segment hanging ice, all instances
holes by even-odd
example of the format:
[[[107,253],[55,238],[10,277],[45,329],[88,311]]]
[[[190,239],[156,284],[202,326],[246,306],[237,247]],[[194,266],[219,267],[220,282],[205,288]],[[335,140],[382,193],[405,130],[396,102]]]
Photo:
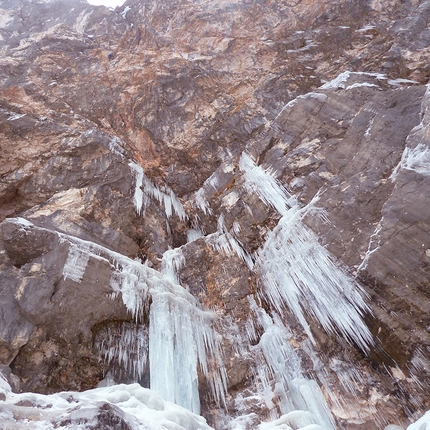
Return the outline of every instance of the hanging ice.
[[[247,154],[243,154],[239,165],[244,174],[246,190],[257,193],[263,202],[277,209],[282,216],[277,226],[267,235],[265,244],[256,252],[254,269],[261,277],[264,287],[259,294],[268,300],[274,310],[281,315],[287,308],[292,311],[312,341],[314,340],[307,317],[315,317],[326,331],[333,333],[340,332],[347,340],[356,342],[364,351],[372,344],[372,335],[362,319],[363,313],[370,310],[361,296],[362,292],[352,278],[334,263],[328,251],[318,243],[316,235],[301,222],[307,208],[301,210],[296,201],[272,175],[256,165]]]
[[[161,271],[163,275],[173,283],[179,285],[180,283],[177,273],[185,264],[185,259],[182,253],[182,249],[180,248],[170,250],[166,251],[163,255],[161,267]]]
[[[222,252],[227,255],[231,255],[233,254],[237,255],[240,259],[246,263],[249,269],[253,268],[254,263],[251,257],[244,249],[238,241],[228,232],[222,232],[218,231],[218,232],[205,236],[205,241],[210,245],[218,252]]]
[[[304,378],[301,364],[301,360],[289,342],[290,335],[279,317],[272,318],[251,299],[250,307],[255,317],[264,331],[258,345],[261,349],[265,362],[258,363],[256,371],[263,386],[263,391],[271,392],[274,383],[273,395],[277,396],[277,403],[282,414],[295,414],[296,419],[304,419],[308,422],[294,423],[294,428],[309,424],[319,424],[326,430],[334,430],[334,421],[324,397],[316,381]]]
[[[251,256],[247,253],[241,244],[226,228],[224,222],[224,216],[222,213],[217,220],[217,233],[214,233],[205,237],[206,242],[210,245],[218,252],[222,252],[228,255],[236,254],[241,260],[245,262],[250,270],[252,270],[254,263]],[[240,225],[235,222],[232,229],[233,233],[236,234],[240,231]]]
[[[148,332],[145,326],[128,323],[124,323],[116,327],[108,327],[106,331],[99,334],[95,341],[95,345],[99,352],[105,359],[106,363],[110,364],[116,362],[127,374],[132,376],[137,382],[143,374],[148,364]]]
[[[158,202],[163,204],[166,216],[170,218],[174,211],[178,216],[183,221],[186,217],[185,211],[179,199],[169,187],[165,186],[160,188],[153,184],[144,174],[142,166],[134,162],[130,162],[129,165],[135,174],[136,182],[134,196],[134,203],[138,214],[144,213],[150,197],[155,198]]]
[[[102,354],[108,362],[117,361],[137,379],[141,376],[147,362],[147,344],[149,347],[150,374],[151,388],[158,392],[162,397],[197,413],[200,409],[198,386],[198,369],[200,368],[211,388],[215,401],[220,404],[225,403],[226,381],[225,372],[220,353],[219,339],[213,328],[214,314],[201,309],[196,299],[176,282],[179,281],[176,272],[184,262],[180,249],[168,251],[165,256],[163,264],[163,274],[100,245],[58,232],[40,228],[51,233],[57,234],[61,242],[69,244],[69,256],[63,270],[65,277],[69,277],[79,283],[84,275],[86,266],[90,259],[96,259],[111,267],[112,273],[110,281],[112,299],[120,294],[125,305],[135,321],[135,326],[122,327],[121,333],[107,332],[97,345]],[[150,321],[148,341],[141,323],[148,312]],[[31,223],[25,220],[17,220],[23,230],[34,227]]]
[[[273,206],[280,214],[284,215],[288,209],[297,204],[296,200],[279,182],[276,178],[259,166],[256,165],[250,156],[243,152],[239,164],[239,169],[243,172],[245,181],[245,186],[248,192],[257,194],[262,201],[267,205]]]

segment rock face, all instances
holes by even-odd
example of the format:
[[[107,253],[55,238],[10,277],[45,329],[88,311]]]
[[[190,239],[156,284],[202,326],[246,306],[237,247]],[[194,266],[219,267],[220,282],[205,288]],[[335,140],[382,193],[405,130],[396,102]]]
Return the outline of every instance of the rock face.
[[[228,391],[217,400],[208,381],[220,365],[214,354],[209,361],[209,379],[201,367],[198,382],[202,413],[214,428],[227,428],[232,419],[249,429],[288,412],[284,397],[292,398],[289,409],[309,409],[327,428],[376,429],[390,423],[405,426],[429,409],[430,371],[430,130],[428,78],[430,71],[430,1],[259,1],[129,0],[115,11],[76,0],[3,0],[0,11],[0,322],[0,362],[13,373],[13,389],[43,393],[94,388],[108,373],[118,382],[149,384],[151,365],[135,345],[147,345],[150,308],[156,301],[155,283],[163,281],[181,285],[206,309],[213,311]],[[323,411],[305,402],[304,387],[321,393]],[[131,337],[140,341],[126,342],[127,360],[116,345]],[[145,284],[150,292],[143,298],[135,292]],[[284,347],[270,347],[273,338]],[[284,284],[292,287],[276,295]]]

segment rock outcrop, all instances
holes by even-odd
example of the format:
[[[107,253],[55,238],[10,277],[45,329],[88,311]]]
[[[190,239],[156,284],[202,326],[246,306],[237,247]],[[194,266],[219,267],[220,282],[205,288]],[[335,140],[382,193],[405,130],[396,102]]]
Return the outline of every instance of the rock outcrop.
[[[251,1],[129,0],[115,11],[78,0],[4,0],[0,10],[0,316],[0,360],[15,390],[49,394],[64,390],[80,391],[96,387],[108,374],[118,382],[138,382],[148,388],[151,364],[141,349],[147,348],[151,306],[161,294],[173,294],[179,283],[187,293],[182,299],[212,311],[216,334],[206,373],[201,362],[198,384],[203,415],[214,428],[226,428],[232,420],[248,429],[288,412],[284,397],[291,396],[290,410],[310,408],[328,428],[376,429],[391,423],[405,427],[430,408],[430,209],[430,94],[427,87],[430,70],[430,1]],[[282,344],[280,356],[269,358],[273,338]],[[321,395],[321,408],[311,404],[306,389]],[[225,394],[222,387],[220,367],[227,377]],[[113,405],[105,414],[121,417]],[[156,283],[162,283],[167,290],[156,291]],[[291,289],[277,293],[282,284]]]

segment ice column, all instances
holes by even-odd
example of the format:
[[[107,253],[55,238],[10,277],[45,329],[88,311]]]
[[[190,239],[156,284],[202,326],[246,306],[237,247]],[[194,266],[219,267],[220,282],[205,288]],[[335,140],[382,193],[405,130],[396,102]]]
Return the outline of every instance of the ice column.
[[[219,348],[212,328],[213,314],[199,309],[196,299],[183,288],[166,281],[161,281],[151,289],[152,301],[150,312],[149,347],[150,373],[150,387],[165,399],[184,407],[198,414],[200,410],[200,403],[198,389],[198,365],[212,386],[214,397],[219,402],[223,402],[225,389],[225,376],[219,352]],[[217,372],[210,374],[208,360],[215,360]]]

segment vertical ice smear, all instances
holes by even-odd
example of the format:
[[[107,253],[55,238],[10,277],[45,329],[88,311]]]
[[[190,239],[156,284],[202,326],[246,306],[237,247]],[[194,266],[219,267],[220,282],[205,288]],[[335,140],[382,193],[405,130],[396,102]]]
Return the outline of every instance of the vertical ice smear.
[[[164,252],[161,269],[165,282],[159,282],[153,286],[151,290],[152,302],[150,312],[150,329],[149,342],[151,388],[161,395],[165,400],[169,400],[198,414],[200,410],[200,404],[198,388],[198,366],[201,369],[211,386],[215,400],[219,403],[224,403],[224,394],[226,390],[225,373],[220,356],[219,347],[212,327],[213,315],[200,309],[195,298],[180,286],[178,272],[185,262],[181,247]],[[211,373],[208,359],[215,360],[217,370]]]
[[[163,255],[161,266],[161,273],[172,283],[180,285],[179,277],[178,277],[177,273],[185,264],[185,259],[182,253],[182,248],[176,248],[171,250],[166,251]]]
[[[199,415],[200,405],[198,390],[197,354],[194,335],[193,318],[185,304],[182,304],[169,294],[160,292],[159,294],[154,294],[150,315],[150,342],[149,346],[150,356],[150,387],[164,399],[184,407]]]
[[[134,162],[130,162],[129,165],[134,172],[136,179],[134,197],[134,203],[136,210],[136,212],[140,215],[145,211],[147,202],[147,197],[143,193],[141,187],[143,180],[144,174],[142,166]]]
[[[63,269],[63,275],[64,279],[70,278],[75,282],[80,283],[82,279],[86,269],[90,256],[87,250],[80,248],[74,244],[70,244],[69,251],[67,259]]]
[[[326,430],[334,430],[334,422],[327,404],[319,386],[314,380],[306,379],[303,375],[301,360],[289,342],[291,336],[283,325],[280,318],[273,319],[261,308],[256,305],[255,301],[250,301],[251,308],[264,332],[260,339],[259,345],[267,365],[261,363],[257,367],[257,373],[263,385],[263,391],[271,393],[277,397],[277,404],[282,414],[287,414],[292,418],[293,413],[297,420],[304,419],[308,422],[301,425],[319,424]],[[272,389],[274,383],[274,391]]]
[[[362,297],[359,287],[349,275],[336,266],[327,250],[318,243],[317,236],[300,221],[305,213],[305,209],[300,209],[296,201],[272,175],[256,165],[248,155],[243,154],[239,165],[244,174],[246,189],[257,194],[262,201],[278,210],[282,217],[276,227],[267,236],[265,244],[256,252],[254,269],[262,278],[264,289],[258,293],[269,301],[273,309],[281,315],[286,307],[292,311],[307,333],[309,338],[313,340],[308,317],[315,317],[327,332],[334,333],[338,331],[349,341],[355,341],[365,352],[372,343],[372,335],[362,319],[363,313],[369,309]]]
[[[205,181],[200,189],[195,192],[191,199],[193,206],[201,210],[205,214],[212,214],[212,209],[207,199],[211,199],[214,194],[225,189],[232,177],[231,175],[235,168],[235,167],[231,160],[233,156],[229,152],[226,159],[221,164]]]
[[[163,186],[161,189],[152,183],[144,174],[142,166],[134,162],[130,162],[129,165],[136,177],[136,182],[134,196],[134,202],[137,213],[142,214],[144,213],[150,197],[155,198],[158,202],[163,204],[166,215],[168,219],[172,216],[173,212],[177,214],[181,220],[186,219],[186,213],[179,199],[169,187]]]

